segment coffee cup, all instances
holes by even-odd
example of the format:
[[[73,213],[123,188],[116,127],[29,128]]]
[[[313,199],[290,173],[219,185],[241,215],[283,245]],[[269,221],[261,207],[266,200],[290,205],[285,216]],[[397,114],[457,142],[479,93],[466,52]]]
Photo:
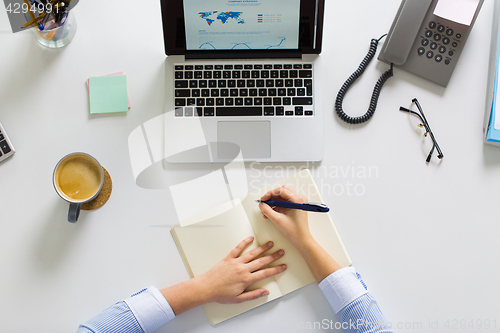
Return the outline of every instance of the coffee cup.
[[[98,195],[102,188],[104,181],[104,172],[102,166],[95,158],[88,154],[80,152],[76,152],[67,155],[58,162],[53,173],[53,184],[55,189],[59,196],[70,204],[68,215],[68,221],[73,223],[77,221],[79,216],[82,204],[91,201]]]

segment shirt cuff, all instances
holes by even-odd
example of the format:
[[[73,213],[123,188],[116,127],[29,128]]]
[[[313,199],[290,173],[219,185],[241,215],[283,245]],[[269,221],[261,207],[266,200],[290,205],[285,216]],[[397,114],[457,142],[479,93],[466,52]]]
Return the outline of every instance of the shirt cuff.
[[[133,313],[142,329],[143,329],[145,333],[151,333],[164,324],[175,317],[175,315],[171,307],[159,290],[156,287],[152,286],[139,294],[125,300],[126,303]]]
[[[328,276],[319,283],[319,287],[322,291],[335,312],[336,314],[353,301],[368,292],[363,283],[358,277],[354,268],[352,267],[348,267],[336,271]]]

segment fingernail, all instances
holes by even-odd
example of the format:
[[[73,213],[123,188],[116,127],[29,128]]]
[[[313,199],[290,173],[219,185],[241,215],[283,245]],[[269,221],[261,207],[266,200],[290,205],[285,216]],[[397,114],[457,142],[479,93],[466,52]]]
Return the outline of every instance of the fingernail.
[[[263,203],[260,203],[259,206],[259,207],[262,211],[263,205]]]
[[[282,267],[281,268],[284,270],[288,267],[284,264],[280,266]]]
[[[265,291],[267,292],[263,292],[262,295],[263,296],[268,296],[269,294],[269,292]]]
[[[247,238],[247,241],[253,241],[254,237],[252,236],[251,236]]]
[[[281,250],[278,252],[280,256],[283,256],[284,255],[284,251],[282,250]]]
[[[268,247],[272,247],[273,246],[273,242],[271,241],[270,241],[267,243]]]

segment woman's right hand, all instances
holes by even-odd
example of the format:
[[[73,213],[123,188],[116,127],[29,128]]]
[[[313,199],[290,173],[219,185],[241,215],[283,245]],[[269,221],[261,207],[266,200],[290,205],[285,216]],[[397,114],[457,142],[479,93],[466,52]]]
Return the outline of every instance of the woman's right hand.
[[[276,207],[271,207],[264,203],[260,203],[259,206],[264,217],[270,219],[279,231],[297,248],[301,248],[304,244],[313,240],[309,229],[307,212],[301,210]],[[301,203],[307,202],[307,198],[299,194],[286,186],[284,186],[271,190],[261,197],[262,201],[272,200],[285,201],[303,204]]]

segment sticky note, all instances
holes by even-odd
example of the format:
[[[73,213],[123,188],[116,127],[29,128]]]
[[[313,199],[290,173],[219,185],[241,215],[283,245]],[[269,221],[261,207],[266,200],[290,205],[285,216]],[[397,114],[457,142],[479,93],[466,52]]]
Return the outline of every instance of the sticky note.
[[[125,75],[119,75],[115,76],[93,77],[89,78],[90,114],[107,113],[124,112],[128,111],[128,104],[127,81]]]
[[[439,1],[434,10],[434,14],[443,18],[465,25],[470,26],[471,23],[480,1],[481,0],[439,0]]]
[[[115,73],[103,75],[106,76],[113,76],[124,75],[124,72],[117,72]],[[128,106],[129,110],[131,108],[130,97],[129,95],[128,97]],[[88,92],[89,90],[89,82],[88,78],[86,82],[87,90]]]

